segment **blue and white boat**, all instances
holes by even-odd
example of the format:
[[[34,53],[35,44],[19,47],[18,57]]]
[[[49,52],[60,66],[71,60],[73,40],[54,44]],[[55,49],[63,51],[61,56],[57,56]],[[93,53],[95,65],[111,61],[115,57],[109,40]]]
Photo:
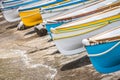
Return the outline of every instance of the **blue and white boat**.
[[[5,3],[9,3],[19,1],[23,1],[21,0],[0,0],[0,2]]]
[[[56,17],[62,14],[64,14],[66,11],[71,10],[75,8],[80,7],[88,3],[91,3],[95,1],[95,0],[88,1],[86,0],[80,1],[82,0],[73,0],[75,1],[71,1],[57,6],[48,8],[41,8],[41,13],[43,20],[45,20],[51,18]],[[77,3],[76,4],[76,2],[77,2]],[[64,13],[63,13],[63,12],[64,12]]]
[[[63,7],[76,4],[80,4],[79,3],[87,1],[88,0],[71,0],[71,1],[64,4],[63,4],[53,7],[46,9],[43,10],[53,10],[54,9]]]
[[[24,1],[21,3],[16,4],[12,5],[12,4],[8,6],[4,6],[2,3],[1,9],[4,17],[8,22],[13,22],[21,20],[20,19],[18,11],[18,8],[21,6],[27,5],[35,2],[38,2],[38,0],[28,0]],[[13,12],[14,12],[14,13],[13,14]]]
[[[22,0],[18,0],[16,1],[12,1],[4,2],[0,3],[5,7],[7,7],[19,4],[26,2]]]
[[[5,7],[5,5],[8,6],[12,4],[15,4],[23,2],[23,0],[9,0],[3,1],[5,0],[0,0],[0,6],[4,5]]]
[[[21,20],[20,19],[18,10],[21,10],[21,8],[23,12],[23,9],[27,9],[30,8],[28,9],[37,8],[39,7],[40,9],[40,6],[44,6],[56,3],[64,1],[65,0],[27,0],[22,3],[11,5],[10,5],[6,7],[3,5],[2,6],[2,11],[5,18],[8,22],[13,22]],[[12,13],[12,12],[14,12],[13,16]],[[25,7],[22,7],[23,6]]]
[[[84,19],[79,19],[75,21],[73,21],[51,29],[52,35],[52,37],[59,51],[64,55],[69,55],[78,54],[84,51],[85,49],[83,48],[82,39],[87,38],[96,34],[103,32],[105,30],[106,30],[110,29],[114,27],[114,25],[119,24],[120,24],[118,21],[120,21],[120,16],[119,11],[120,13],[120,7],[118,6],[116,7],[114,7],[109,9],[102,12],[97,13],[89,16],[87,17],[82,18]]]
[[[24,6],[20,8],[19,7],[19,11],[23,11],[30,10],[43,7],[43,6],[47,6],[57,3],[65,1],[63,0],[51,0],[43,2],[40,1],[36,3],[31,4],[26,6]]]
[[[51,31],[50,30],[51,28],[55,28],[63,24],[76,20],[92,14],[99,12],[102,10],[103,12],[103,9],[108,9],[104,7],[106,7],[110,6],[114,3],[120,4],[119,1],[113,0],[109,1],[111,0],[106,0],[104,1],[95,1],[90,4],[90,3],[83,6],[80,6],[78,7],[65,12],[62,14],[55,16],[54,16],[50,18],[46,19],[46,24],[47,22],[46,26],[46,30],[47,29],[49,34],[51,35]]]
[[[2,1],[3,4],[8,4],[16,2],[22,1],[24,0],[9,0],[7,1]]]
[[[81,3],[79,2],[79,5],[77,3],[72,5],[73,4],[65,5],[60,7],[57,7],[53,9],[51,8],[51,11],[50,10],[45,10],[45,9],[49,9],[49,7],[51,7],[50,5],[48,8],[44,8],[44,7],[42,7],[37,3],[39,5],[31,6],[35,4],[32,4],[28,6],[26,6],[26,8],[25,7],[23,7],[19,9],[20,14],[23,13],[27,12],[28,13],[31,12],[32,10],[34,10],[34,9],[39,9],[40,8],[41,10],[39,10],[40,12],[39,15],[41,15],[43,20],[46,20],[46,18],[49,18],[52,17],[61,13],[63,13],[65,11],[74,7],[76,7],[76,5],[78,6],[81,5],[81,4],[83,1],[79,0],[79,1],[81,1]],[[27,24],[25,23],[26,21],[25,19],[23,20],[24,17],[23,17],[24,15],[23,16],[21,14],[20,16],[22,20],[24,25],[26,25],[26,28],[27,26],[30,27],[28,26],[29,24]],[[37,14],[38,12],[36,14],[33,15],[33,14],[29,14],[29,15],[27,15],[28,17],[30,19],[30,17],[36,16],[35,15],[38,15],[38,14]],[[72,3],[75,3],[75,1],[78,1],[78,0],[75,0],[75,1],[71,0],[68,2],[67,3],[71,3],[72,2]],[[29,26],[34,26],[41,23],[37,23]],[[22,25],[22,22],[21,22],[20,26],[18,25],[19,28],[23,27],[21,25]],[[65,2],[63,4],[60,5],[66,4],[66,1],[63,0],[62,2]],[[30,23],[30,22],[27,22],[27,23]],[[84,0],[85,2],[86,0]],[[57,6],[59,6],[58,4]],[[54,6],[52,6],[53,8]],[[25,17],[27,19],[27,17]],[[31,21],[31,20],[28,20]],[[42,8],[42,9],[41,8]],[[59,8],[59,9],[58,8]],[[58,10],[57,10],[58,9]],[[30,15],[30,16],[29,16]],[[31,18],[32,19],[32,18]],[[40,19],[40,18],[39,18]],[[38,19],[37,19],[38,20]]]
[[[118,27],[120,25],[118,25],[117,24],[112,26],[117,27],[115,28],[111,29],[96,35],[88,38],[87,39],[83,39],[83,41],[82,41],[85,46],[86,49],[88,53],[89,59],[90,57],[91,62],[96,70],[101,73],[111,73],[116,71],[120,71],[120,27]]]
[[[61,11],[66,10],[71,8],[68,8],[66,9],[65,7],[67,7],[67,6],[72,6],[73,7],[76,6],[76,4],[80,4],[81,2],[84,2],[88,0],[70,0],[70,1],[65,1],[65,0],[57,0],[53,2],[47,3],[47,2],[42,5],[40,3],[37,2],[37,3],[31,4],[26,6],[23,6],[23,7],[19,8],[19,12],[21,12],[21,11],[28,11],[28,10],[36,9],[36,8],[40,8],[40,12],[41,12],[41,14],[44,14],[44,15],[42,15],[43,16],[43,19],[48,18],[49,16],[52,16],[55,15],[59,13],[59,11],[61,12]],[[55,6],[50,6],[48,8],[45,7],[44,9],[44,6],[47,6],[51,4],[55,4],[55,3],[64,2],[57,5]],[[59,10],[57,11],[56,9],[59,9],[62,8],[61,11]],[[55,12],[54,10],[56,10]],[[49,13],[52,13],[52,14]],[[47,14],[45,15],[45,14]],[[54,14],[52,15],[52,14]],[[48,15],[50,15],[48,16]],[[47,4],[46,4],[47,3]],[[72,5],[73,5],[73,6]],[[64,9],[65,8],[65,9]],[[56,13],[55,13],[56,12]]]
[[[2,10],[14,9],[15,7],[15,9],[21,7],[19,6],[23,6],[36,2],[40,1],[38,0],[25,0],[27,1],[22,1],[22,3],[14,4],[6,6],[8,5],[4,5],[4,2],[2,5]]]

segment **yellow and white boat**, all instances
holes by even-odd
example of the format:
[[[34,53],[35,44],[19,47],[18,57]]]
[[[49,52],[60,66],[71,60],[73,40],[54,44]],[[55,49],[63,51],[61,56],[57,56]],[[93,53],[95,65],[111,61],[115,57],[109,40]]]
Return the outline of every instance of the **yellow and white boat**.
[[[62,9],[59,9],[58,11],[52,12],[51,11],[46,13],[46,12],[41,12],[41,10],[38,8],[37,9],[32,9],[32,10],[25,10],[25,11],[22,11],[20,10],[19,16],[20,15],[21,19],[24,25],[27,27],[35,26],[35,25],[40,24],[41,22],[44,22],[43,20],[50,17],[57,15],[64,12],[62,12],[67,10],[76,7],[75,3],[74,5],[69,5],[69,6],[67,6],[67,8],[64,7],[61,7]],[[34,14],[30,12],[34,12]],[[79,4],[80,5],[84,3]],[[69,6],[72,6],[72,7],[69,7]],[[33,22],[34,20],[35,22]],[[77,4],[78,7],[78,4]],[[41,14],[42,13],[42,15]],[[26,15],[28,15],[26,16]],[[38,15],[40,15],[38,16]],[[33,17],[35,17],[33,18]],[[35,19],[33,20],[33,19]],[[43,9],[42,9],[43,10]],[[36,20],[36,21],[35,20]],[[32,21],[32,22],[31,22]]]
[[[89,15],[97,13],[108,9],[112,7],[119,6],[120,2],[120,1],[112,0],[113,1],[107,0],[95,1],[93,0],[92,2],[88,4],[86,3],[84,4],[87,4],[83,6],[79,6],[77,7],[64,12],[64,13],[58,15],[45,19],[44,19],[46,30],[47,28],[48,34],[50,34],[51,36],[50,28],[54,28],[61,25],[66,23],[69,22],[82,18],[86,16],[90,16]],[[41,25],[37,25],[39,26],[35,26],[35,29],[39,30],[37,32],[41,29]],[[43,22],[42,24],[44,24]]]
[[[83,47],[82,43],[82,39],[89,37],[102,32],[109,29],[115,27],[112,25],[120,25],[120,13],[119,15],[120,11],[120,6],[119,6],[112,8],[102,12],[91,15],[87,17],[85,17],[82,19],[75,21],[65,24],[62,25],[56,28],[52,28],[51,30],[52,32],[52,36],[57,47],[60,52],[65,55],[70,55],[80,53],[85,50]]]
[[[21,6],[27,5],[38,2],[40,0],[36,1],[38,0],[25,0],[25,1],[14,3],[7,5],[1,4],[1,7],[2,13],[5,19],[9,22],[13,22],[20,21],[19,13],[18,12],[18,8]]]
[[[41,23],[42,19],[42,17],[40,13],[41,12],[41,8],[47,9],[45,8],[52,7],[58,5],[63,4],[70,1],[71,0],[64,0],[59,2],[59,0],[58,1],[58,2],[55,0],[43,0],[45,1],[41,1],[31,4],[27,5],[23,7],[20,7],[19,10],[19,15],[22,21],[18,24],[18,29],[23,29],[24,28],[23,24],[28,27],[34,26],[38,24],[39,23]],[[53,3],[54,3],[55,1],[55,4],[50,4]],[[31,22],[31,21],[35,21],[36,22]],[[48,6],[44,6],[47,4]],[[50,5],[48,5],[49,3]],[[42,3],[44,4],[41,4]]]
[[[117,0],[102,0],[98,1],[100,0],[93,2],[92,3],[82,7],[78,7],[72,10],[65,12],[64,13],[57,16],[52,17],[47,20],[50,21],[56,21],[67,20],[68,18],[68,20],[73,18],[77,18],[92,14],[96,13],[97,12],[101,11],[105,9],[107,9],[113,6],[118,5],[120,4],[120,0],[115,1]]]

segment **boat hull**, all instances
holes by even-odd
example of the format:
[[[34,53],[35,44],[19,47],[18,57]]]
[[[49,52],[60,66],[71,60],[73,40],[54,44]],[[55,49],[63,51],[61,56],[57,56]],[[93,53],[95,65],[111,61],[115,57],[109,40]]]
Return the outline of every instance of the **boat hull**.
[[[2,12],[5,19],[9,22],[13,22],[20,21],[19,13],[18,12],[16,9],[12,9],[14,10],[10,10],[4,11]],[[14,12],[14,13],[13,14],[13,12]]]
[[[3,11],[2,11],[5,18],[8,22],[16,22],[16,21],[20,21],[20,16],[19,16],[19,12],[18,12],[20,6],[24,6],[24,4],[22,4],[18,6],[18,5],[17,6],[10,6],[11,7],[3,8]],[[34,2],[32,1],[32,2],[29,2],[29,4],[28,5],[32,3],[34,4],[35,3],[39,2],[36,0],[36,1],[34,1]],[[45,1],[39,1],[40,4],[41,2],[45,2]],[[11,14],[14,12],[14,15]],[[7,9],[7,10],[4,10],[4,9]],[[12,8],[12,7],[14,7]],[[47,1],[47,0],[46,0]],[[48,0],[49,1],[49,0]],[[42,5],[41,5],[42,6]],[[15,8],[16,7],[16,8]]]
[[[33,26],[43,22],[42,17],[40,13],[40,9],[35,9],[33,10],[22,12],[20,14],[21,17],[22,15],[21,19],[25,26]]]
[[[73,5],[68,5],[73,7],[68,7],[68,9],[64,9],[64,7],[61,7],[62,9],[58,10],[59,11],[47,12],[47,13],[45,13],[43,12],[43,13],[40,11],[42,14],[39,13],[42,16],[42,19],[41,20],[45,20],[54,16],[56,16],[59,14],[63,13],[65,11],[72,8],[76,5],[74,4],[74,6]],[[26,25],[26,27],[31,27],[31,26],[34,26],[37,25],[38,23],[37,24],[32,24],[32,25],[28,24],[31,23],[31,20],[30,19],[33,19],[31,17],[34,17],[36,14],[33,15],[31,16],[29,16],[23,19],[22,19],[22,15],[19,16],[20,16],[25,26]],[[31,12],[31,10],[27,10],[26,12],[29,13],[31,15],[30,11]],[[40,20],[36,17],[36,21],[34,23]],[[20,14],[25,12],[20,12]],[[25,21],[27,21],[27,23],[24,23]],[[29,20],[28,19],[29,19]],[[28,20],[28,21],[27,21]],[[43,22],[44,22],[44,21]],[[33,23],[33,22],[32,22]],[[39,24],[40,24],[40,23]]]
[[[20,3],[24,3],[24,1],[22,0],[17,0],[19,1],[14,1],[6,2],[2,2],[2,4],[5,8],[6,7],[18,4]]]
[[[22,3],[18,5],[14,6],[15,5],[8,7],[1,6],[3,7],[2,10],[3,15],[5,19],[9,22],[13,22],[20,21],[20,16],[19,15],[18,8],[21,6],[25,6],[23,5],[29,4],[36,2],[38,0],[32,1],[32,0],[27,3],[26,1],[26,4],[24,2],[22,5]],[[14,13],[13,14],[13,12],[14,12]]]
[[[120,70],[120,41],[115,41],[113,42],[109,42],[101,44],[93,45],[89,46],[85,46],[86,49],[88,53],[88,55],[96,55],[94,56],[89,56],[92,63],[96,70],[101,73],[109,73],[114,72]],[[102,54],[103,53],[105,54]]]
[[[71,12],[71,10],[66,12],[65,14],[54,16],[54,18],[49,18],[46,20],[56,21],[56,22],[56,23],[54,23],[53,22],[53,27],[51,22],[50,24],[49,21],[46,25],[46,29],[48,30],[48,33],[52,33],[50,31],[50,28],[55,28],[61,25],[59,25],[60,23],[58,22],[57,24],[57,22],[58,21],[59,21],[63,23],[65,23],[73,21],[79,18],[79,19],[89,15],[91,14],[95,14],[92,12],[96,12],[96,13],[101,11],[101,10],[105,10],[103,9],[105,8],[100,8],[100,10],[98,8],[97,10],[98,6],[101,7],[106,3],[110,2],[109,1],[104,1],[100,3],[98,2],[92,3],[89,5],[88,4],[86,8],[86,4],[83,8],[83,6],[81,7],[79,7],[74,10],[74,8]],[[84,12],[82,14],[83,9],[87,9],[85,10],[89,12],[88,13],[86,12],[88,14],[83,14]],[[104,9],[108,9],[110,8],[108,6],[110,6],[113,2],[116,2],[114,1],[112,2],[111,2],[112,3],[107,6],[106,6],[107,8]],[[92,5],[94,6],[89,6],[91,5]],[[119,4],[118,2],[117,5]],[[116,5],[115,3],[114,5]],[[76,18],[75,16],[76,14]],[[56,26],[54,25],[56,24]],[[94,4],[96,5],[93,5]]]
[[[88,38],[102,32],[106,30],[108,30],[115,27],[112,26],[119,25],[120,25],[120,21],[116,21],[118,22],[114,22],[105,26],[98,29],[92,30],[92,31],[81,35],[77,35],[69,37],[67,37],[59,39],[54,40],[55,43],[59,51],[64,55],[71,55],[80,53],[84,51],[85,51],[85,50],[82,43],[82,39]],[[54,38],[56,34],[51,33],[53,38]],[[79,33],[80,31],[81,33],[81,30],[77,30],[79,31],[75,31]],[[73,32],[69,32],[69,34],[73,34]],[[58,34],[56,35],[59,35],[60,37],[61,33],[60,35]]]
[[[58,22],[60,23],[53,23],[45,24],[45,26],[49,35],[50,35],[50,36],[52,40],[52,36],[51,31],[50,29],[52,28],[56,28],[56,27],[61,25],[65,23],[61,22]]]

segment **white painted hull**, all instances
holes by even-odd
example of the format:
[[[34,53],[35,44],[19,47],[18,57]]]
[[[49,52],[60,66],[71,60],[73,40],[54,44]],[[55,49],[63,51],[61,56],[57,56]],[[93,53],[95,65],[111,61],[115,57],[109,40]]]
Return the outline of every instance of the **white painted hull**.
[[[88,1],[78,4],[72,5],[65,7],[59,8],[52,10],[44,11],[44,8],[42,8],[42,12],[40,13],[42,13],[42,17],[44,21],[43,20],[44,23],[42,24],[46,24],[50,22],[49,21],[51,22],[52,20],[51,19],[58,16],[59,15],[66,13],[67,12],[72,12],[70,11],[75,10],[79,8],[83,8],[87,6],[93,2],[97,2],[94,0],[90,0],[92,1]],[[34,26],[39,29],[40,29],[42,28],[38,25],[39,26]],[[54,19],[53,22],[55,21]],[[64,12],[65,13],[63,13],[63,12]]]
[[[90,12],[91,12],[105,6],[112,4],[112,3],[118,1],[116,0],[110,0],[112,1],[108,0],[104,0],[106,1],[97,1],[95,2],[82,7],[81,6],[70,10],[71,11],[65,12],[64,13],[54,17],[47,19],[53,21],[66,18],[77,16],[83,14]]]
[[[119,35],[120,31],[120,27],[118,24],[118,28],[117,25],[113,25],[116,26],[117,28],[113,28],[111,29],[96,35],[88,38],[89,39],[83,39],[82,42],[85,46],[98,45],[103,43],[112,42],[119,40],[120,40],[119,36],[120,38],[120,33]]]
[[[66,10],[63,10],[61,11],[54,12],[42,14],[41,15],[43,19],[44,20],[45,20],[54,16],[56,16],[61,13],[64,13],[62,12]]]
[[[18,1],[9,3],[3,4],[5,3],[2,4],[3,8],[10,7],[10,6],[14,6],[26,3],[31,1],[33,0],[24,0],[26,1],[20,0],[22,1]]]
[[[19,9],[14,9],[3,11],[2,11],[5,18],[8,22],[13,22],[20,21],[19,13],[18,10],[23,10],[21,9],[29,8],[35,5],[40,5],[38,4],[42,5],[39,3],[43,3],[43,4],[47,3],[47,1],[48,1],[52,2],[56,0],[49,1],[51,0],[46,0],[45,1],[41,1],[31,4],[27,6],[20,7]],[[43,19],[46,19],[54,16],[62,12],[63,10],[64,12],[64,8],[61,8],[61,10],[53,12],[54,13],[49,12],[51,13],[42,14]],[[69,8],[68,6],[67,10]],[[72,6],[73,7],[76,5]],[[13,14],[13,12],[14,12],[14,13]]]
[[[24,6],[20,7],[19,10],[26,9],[28,9],[34,7],[41,8],[38,6],[46,4],[57,1],[55,0],[44,0],[31,4]]]
[[[29,0],[23,1],[24,0],[21,0],[17,1],[8,3],[4,3],[3,6],[6,7],[12,6],[18,4],[24,3],[25,2]]]
[[[14,9],[5,11],[2,12],[5,19],[9,22],[13,22],[20,21],[20,19],[19,14],[17,9]]]
[[[60,26],[55,29],[59,28],[57,29],[62,28],[63,28],[71,26],[83,24],[89,22],[101,19],[106,18],[108,15],[108,17],[112,16],[116,14],[119,14],[120,12],[120,8],[118,8],[112,11],[107,12],[103,14],[102,12],[101,14],[97,13],[100,15],[96,15],[96,13],[93,17],[92,14],[89,18],[89,16],[87,17],[81,18],[83,19],[80,18],[79,20],[68,23]],[[110,10],[110,9],[109,8],[109,10]]]
[[[38,5],[38,1],[37,4],[36,3],[31,4],[27,6],[20,7],[19,9],[11,9],[11,10],[3,11],[3,14],[5,18],[8,22],[16,22],[16,21],[20,21],[19,13],[18,13],[18,10],[21,10],[25,8],[30,8],[30,6],[33,6],[33,4],[35,5]],[[51,12],[48,12],[48,13],[46,12],[46,13],[42,14],[43,19],[45,19],[45,20],[54,16],[56,16],[61,13],[63,14],[63,12],[70,9],[77,8],[79,6],[84,4],[76,4],[77,5],[67,6],[67,7],[62,7],[62,8],[56,9]],[[40,1],[39,4],[42,3],[46,2],[47,0],[46,1]],[[86,3],[90,3],[91,1]],[[14,12],[14,14],[12,14]],[[49,0],[48,0],[49,1]],[[93,0],[94,1],[94,0]]]
[[[70,8],[83,6],[83,5],[91,3],[97,0],[92,0],[88,1],[82,2],[78,4],[74,4],[69,6],[68,5],[63,7],[65,8],[63,9],[69,9]],[[46,11],[51,12],[51,11],[54,12],[52,11],[64,10],[60,7],[58,8],[53,9],[55,10],[48,10]],[[41,8],[41,10],[45,11],[46,8]],[[67,1],[66,5],[68,3]],[[51,6],[50,8],[52,8]],[[62,4],[61,3],[61,5],[62,5]],[[59,6],[59,5],[58,4],[58,6]],[[55,7],[56,7],[56,6],[55,5]]]
[[[76,54],[80,53],[85,50],[83,47],[82,43],[82,39],[87,38],[102,32],[104,31],[112,28],[116,26],[114,25],[120,25],[120,20],[119,22],[115,22],[111,24],[101,28],[97,30],[95,28],[97,27],[88,28],[80,30],[73,31],[69,32],[65,32],[56,34],[57,33],[52,33],[52,35],[53,39],[57,39],[55,40],[54,40],[57,47],[60,52],[65,55],[69,55]],[[77,21],[74,23],[75,22],[71,22],[69,26],[67,25],[68,28],[70,25],[75,26],[76,22],[77,24],[78,25],[89,22],[102,19],[112,16],[117,15],[119,12],[120,14],[120,8],[119,8],[117,9],[116,9],[112,11],[107,12],[103,14],[100,14],[95,16],[95,15],[92,17],[87,18],[87,19]],[[80,35],[78,35],[74,37],[71,37],[67,38],[67,36],[69,36],[79,34],[83,32],[87,32],[86,34]],[[64,28],[67,26],[63,25],[62,26],[62,27],[61,26],[56,28],[53,28],[53,30],[60,29],[58,28]],[[93,32],[89,32],[86,31],[90,30]]]
[[[86,50],[85,49],[83,46],[82,41],[82,40],[86,38],[93,37],[91,36],[97,35],[97,34],[110,29],[113,28],[117,27],[117,25],[120,25],[120,21],[116,22],[115,22],[106,26],[102,28],[91,32],[86,34],[74,37],[68,38],[57,40],[54,41],[58,49],[61,53],[61,54],[65,55],[69,55],[78,54]],[[54,35],[53,36],[54,38]]]
[[[45,13],[43,8],[42,10],[43,10],[42,14],[43,13],[42,15],[43,19],[47,20],[50,21],[48,20],[53,21],[51,19],[58,16],[65,13],[65,12],[72,12],[70,11],[79,7],[80,8],[84,7],[88,4],[92,2],[94,2],[94,0],[92,0],[90,1],[78,4],[72,5],[66,7],[58,8],[53,10],[49,10],[46,12]],[[63,12],[64,12],[64,13],[63,13]],[[59,14],[59,15],[58,15],[58,14]]]
[[[111,38],[115,37],[120,36],[119,32],[120,34],[120,27],[116,28],[114,28],[110,30],[107,30],[107,31],[97,35],[93,36],[88,39],[91,41],[97,41],[98,40]],[[120,26],[119,24],[118,26]],[[116,25],[115,24],[115,26],[116,26]]]
[[[46,12],[42,12],[41,11],[43,20],[49,20],[49,18],[51,18],[55,16],[57,16],[61,14],[63,14],[63,12],[65,12],[74,8],[77,8],[78,6],[78,4],[74,5],[73,5],[66,7],[64,7],[56,9]],[[79,5],[80,5],[80,4],[79,3]]]
[[[10,10],[2,11],[2,13],[5,19],[9,22],[15,22],[20,20],[19,14],[17,9],[8,9]],[[1,2],[1,8],[4,8],[8,6],[3,6]]]
[[[2,12],[5,19],[9,22],[13,22],[20,21],[20,18],[18,10],[20,9],[17,8],[15,9],[11,9],[3,11]],[[13,14],[13,12],[14,12],[14,13]]]

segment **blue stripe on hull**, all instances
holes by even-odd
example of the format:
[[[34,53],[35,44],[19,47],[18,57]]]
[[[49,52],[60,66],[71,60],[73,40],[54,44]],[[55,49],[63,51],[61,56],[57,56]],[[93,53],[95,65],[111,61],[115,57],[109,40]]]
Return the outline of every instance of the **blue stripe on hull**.
[[[54,28],[55,28],[65,23],[61,22],[57,22],[59,23],[54,23],[46,24],[46,28],[48,32],[48,33],[51,37],[52,39],[51,30],[49,29]]]
[[[21,6],[22,6],[36,2],[40,1],[38,0],[31,0],[33,1],[26,2],[19,4],[7,7],[3,8],[3,10],[12,9],[17,8]]]
[[[55,0],[57,1],[53,2],[41,5],[29,8],[19,10],[19,11],[23,11],[30,10],[37,8],[42,8],[40,7],[46,6],[60,2],[64,1],[62,0]]]
[[[88,0],[81,0],[77,1],[72,1],[65,4],[64,4],[50,8],[44,10],[48,10],[55,9],[67,6],[76,4],[80,4],[79,3],[87,1]]]
[[[7,3],[3,3],[1,4],[5,7],[9,7],[17,4],[24,3],[24,1],[18,0],[20,1],[16,1]]]
[[[5,4],[15,2],[19,1],[18,2],[22,0],[12,0],[10,1],[4,1],[1,3]]]

